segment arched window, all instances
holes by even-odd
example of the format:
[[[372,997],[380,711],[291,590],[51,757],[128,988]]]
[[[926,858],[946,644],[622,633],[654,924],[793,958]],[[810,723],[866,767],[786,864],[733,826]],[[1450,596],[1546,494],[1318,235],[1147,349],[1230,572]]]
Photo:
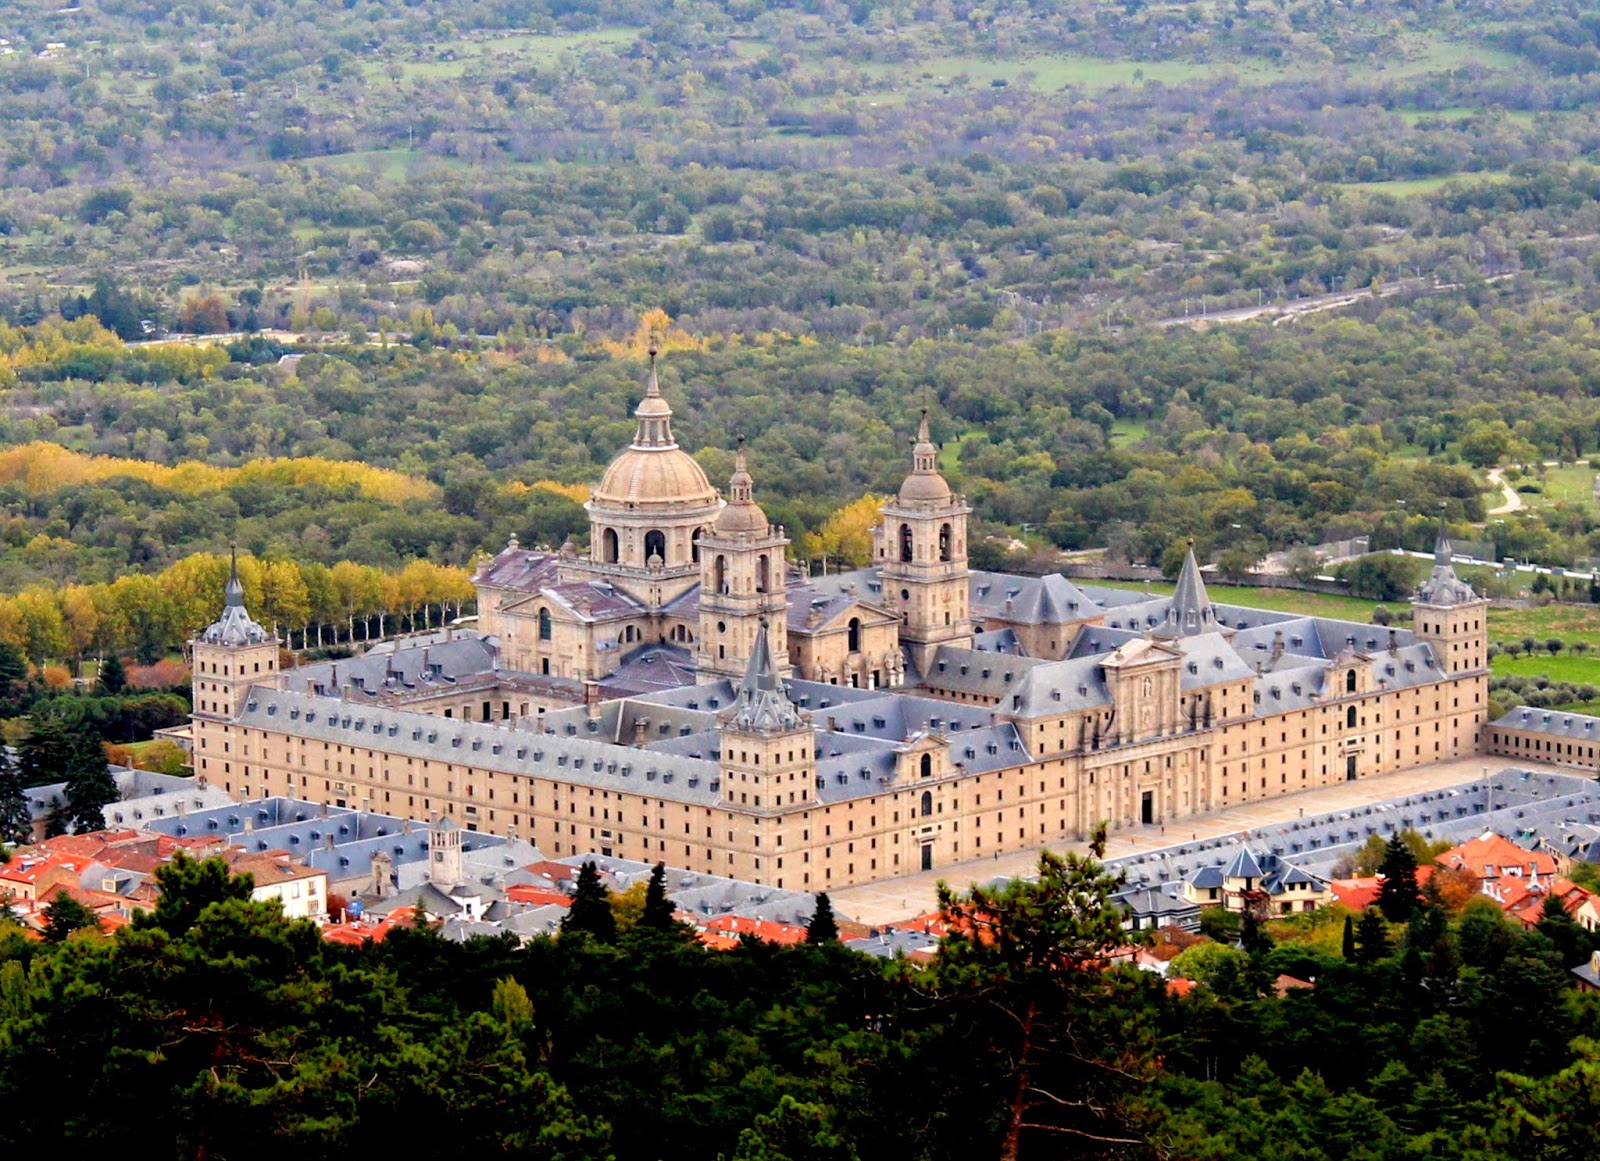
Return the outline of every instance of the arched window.
[[[767,593],[770,579],[769,567],[769,557],[763,553],[756,558],[756,592],[761,593]]]
[[[538,635],[540,640],[547,641],[552,640],[552,619],[548,608],[540,608],[538,612]]]
[[[911,527],[907,524],[902,524],[900,531],[901,551],[901,562],[909,562],[913,560],[913,536]]]
[[[699,543],[704,530],[697,527],[691,534],[691,558],[694,563],[698,564],[700,560],[700,550]]]
[[[949,522],[941,525],[938,540],[939,561],[948,563],[952,558],[952,530]]]
[[[855,653],[861,652],[861,622],[859,618],[851,618],[848,624],[848,652]]]
[[[619,556],[619,544],[616,530],[607,528],[602,535],[602,554],[601,558],[603,563],[617,563]]]
[[[645,546],[645,558],[647,562],[653,557],[659,557],[664,563],[666,559],[666,539],[664,533],[659,530],[651,530],[646,533],[644,542]]]
[[[921,796],[920,810],[922,817],[930,817],[933,812],[933,802],[931,792],[925,792]]]
[[[1347,707],[1346,724],[1348,728],[1354,728],[1356,725],[1356,706]]]
[[[921,756],[920,765],[920,771],[921,777],[926,778],[931,777],[933,772],[933,762],[931,753],[925,753]],[[925,798],[929,797],[925,793]],[[928,813],[925,808],[924,813]]]
[[[1355,669],[1350,669],[1346,675],[1345,686],[1346,692],[1352,693],[1356,692],[1357,679]]]
[[[713,588],[716,593],[724,594],[728,592],[726,557],[719,555],[715,558]]]

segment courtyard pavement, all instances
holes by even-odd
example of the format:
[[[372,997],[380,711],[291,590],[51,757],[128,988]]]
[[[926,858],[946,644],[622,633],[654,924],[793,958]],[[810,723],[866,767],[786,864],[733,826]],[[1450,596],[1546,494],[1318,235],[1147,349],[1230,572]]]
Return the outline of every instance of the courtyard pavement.
[[[1309,816],[1341,811],[1472,782],[1513,765],[1512,759],[1475,755],[1230,807],[1161,826],[1142,826],[1115,831],[1108,837],[1107,859],[1147,853],[1184,841],[1223,838]],[[1028,875],[1035,871],[1040,848],[1036,847],[828,893],[837,912],[867,925],[882,925],[931,913],[937,908],[937,884],[941,879],[960,889],[1000,877]],[[1515,769],[1583,776],[1583,771],[1517,758]],[[1084,842],[1048,846],[1047,850],[1088,852]]]

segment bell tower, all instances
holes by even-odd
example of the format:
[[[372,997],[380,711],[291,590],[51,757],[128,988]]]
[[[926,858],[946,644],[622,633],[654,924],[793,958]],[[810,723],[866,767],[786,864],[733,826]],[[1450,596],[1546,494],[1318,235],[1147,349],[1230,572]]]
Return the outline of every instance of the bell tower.
[[[1450,676],[1487,668],[1487,601],[1458,577],[1453,568],[1453,549],[1441,518],[1433,566],[1429,576],[1416,591],[1412,601],[1414,633],[1419,640],[1432,645],[1442,673]]]
[[[972,510],[960,496],[954,494],[937,467],[937,449],[930,438],[927,413],[924,409],[913,453],[913,468],[895,498],[881,508],[882,521],[874,531],[876,560],[882,580],[884,604],[901,615],[900,639],[920,673],[925,672],[937,647],[945,644],[970,645],[973,637],[969,609],[969,571],[967,563],[967,519]]]
[[[701,576],[697,656],[699,681],[734,679],[746,670],[763,625],[780,670],[788,669],[786,568],[784,551],[788,542],[781,527],[772,526],[753,497],[753,479],[749,472],[741,436],[729,488],[729,499],[699,543]]]

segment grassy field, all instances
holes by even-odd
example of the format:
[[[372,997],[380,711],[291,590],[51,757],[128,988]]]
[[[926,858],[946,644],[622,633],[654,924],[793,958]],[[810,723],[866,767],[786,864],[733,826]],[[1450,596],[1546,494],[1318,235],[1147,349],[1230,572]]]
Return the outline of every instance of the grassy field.
[[[1355,598],[1296,590],[1235,586],[1209,583],[1205,586],[1212,600],[1219,603],[1260,608],[1281,612],[1369,623],[1373,609],[1384,603]],[[1088,586],[1135,590],[1143,589],[1142,582],[1100,581],[1077,582]],[[1172,584],[1156,583],[1150,586],[1152,593],[1168,596],[1173,590]]]
[[[428,45],[434,59],[381,61],[367,66],[368,81],[453,78],[462,76],[474,63],[490,57],[512,58],[531,63],[556,59],[563,52],[578,52],[593,48],[612,48],[630,44],[639,37],[640,29],[623,27],[601,29],[565,35],[518,34],[491,39],[465,38]]]
[[[1355,182],[1337,183],[1341,188],[1354,191],[1384,193],[1397,197],[1414,197],[1434,194],[1451,182],[1471,183],[1484,182],[1494,183],[1509,180],[1509,174],[1503,171],[1484,171],[1425,178],[1367,182]]]
[[[1149,431],[1147,426],[1132,420],[1124,419],[1116,419],[1111,427],[1110,441],[1113,445],[1139,442],[1149,437]]]
[[[1537,493],[1521,493],[1525,503],[1532,507],[1547,506],[1561,503],[1584,504],[1592,501],[1595,470],[1587,465],[1566,465],[1546,468],[1542,481],[1542,491]],[[1513,487],[1529,483],[1541,484],[1538,474],[1530,474],[1511,482]]]
[[[1024,73],[1031,74],[1034,88],[1056,90],[1071,87],[1094,91],[1153,81],[1171,85],[1230,71],[1245,77],[1260,76],[1263,80],[1282,75],[1282,70],[1238,68],[1200,62],[1115,60],[1070,54],[1040,54],[1012,60],[1001,60],[975,55],[943,55],[901,63],[866,63],[861,68],[870,75],[899,78],[912,85],[943,86],[962,76],[974,85],[987,85],[996,80],[1014,82]]]
[[[1600,652],[1600,606],[1551,605],[1542,608],[1522,610],[1516,609],[1490,609],[1488,616],[1490,641],[1519,641],[1530,636],[1541,643],[1550,637],[1560,637],[1569,646],[1576,641],[1582,641]]]
[[[1553,681],[1600,685],[1600,657],[1592,656],[1577,657],[1564,654],[1552,656],[1542,651],[1537,655],[1512,658],[1505,654],[1495,657],[1491,663],[1494,674],[1505,676],[1547,677]]]

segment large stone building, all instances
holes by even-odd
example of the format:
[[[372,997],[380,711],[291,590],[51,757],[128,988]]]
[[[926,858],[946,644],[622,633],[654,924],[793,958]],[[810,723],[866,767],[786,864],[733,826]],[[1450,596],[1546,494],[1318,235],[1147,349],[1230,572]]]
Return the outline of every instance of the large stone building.
[[[785,563],[786,537],[761,512],[742,448],[724,502],[675,439],[652,365],[634,442],[614,460],[591,498],[589,551],[537,552],[512,543],[478,571],[479,631],[384,645],[357,659],[279,671],[277,645],[247,614],[232,582],[222,619],[194,641],[196,771],[237,797],[290,796],[523,836],[556,857],[593,851],[804,890],[833,888],[1083,836],[1101,819],[1116,827],[1175,822],[1195,813],[1475,752],[1486,707],[1486,603],[1457,578],[1443,534],[1432,573],[1416,594],[1414,627],[1402,630],[1211,603],[1191,552],[1171,598],[968,569],[966,506],[940,474],[925,416],[903,487],[883,508],[868,569],[813,578]]]

